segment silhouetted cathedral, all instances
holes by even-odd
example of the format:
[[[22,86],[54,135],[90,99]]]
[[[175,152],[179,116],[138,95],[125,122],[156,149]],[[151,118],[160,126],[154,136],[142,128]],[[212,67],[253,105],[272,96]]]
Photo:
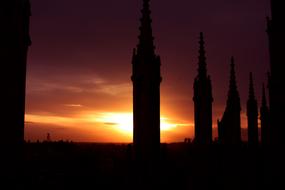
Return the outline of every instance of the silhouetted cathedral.
[[[0,46],[0,57],[2,73],[1,80],[2,81],[1,92],[2,101],[1,106],[2,114],[1,112],[0,143],[1,145],[5,144],[6,147],[10,147],[10,151],[16,151],[11,149],[11,146],[16,147],[20,147],[18,145],[23,143],[24,139],[24,125],[25,103],[26,69],[28,48],[31,44],[29,33],[29,20],[31,13],[30,8],[30,4],[28,0],[9,0],[1,2],[0,14],[1,14]]]
[[[142,14],[139,41],[136,49],[134,49],[132,62],[133,68],[132,80],[133,82],[133,121],[134,126],[133,139],[135,155],[136,159],[148,160],[158,157],[160,149],[160,84],[162,79],[160,72],[160,57],[155,54],[154,37],[153,39],[151,23],[152,21],[150,16],[151,12],[149,6],[149,0],[144,0]]]
[[[198,74],[194,82],[194,95],[193,99],[194,103],[195,125],[195,143],[200,144],[210,144],[212,141],[212,104],[213,100],[212,93],[212,89],[210,76],[207,74],[206,61],[203,33],[200,33],[200,40],[199,42],[200,46],[199,55],[198,70]]]
[[[271,143],[276,144],[284,144],[283,136],[285,131],[284,121],[285,109],[285,87],[284,66],[285,62],[284,57],[285,32],[284,15],[284,11],[279,7],[284,7],[281,1],[271,0],[272,18],[268,20],[268,27],[267,31],[269,38],[270,63],[270,71],[271,69],[269,80],[269,92],[270,114],[270,123]]]
[[[262,102],[260,110],[260,114],[261,130],[261,139],[262,145],[267,146],[270,144],[270,128],[269,113],[269,109],[267,105],[265,90],[264,84],[263,83],[262,96]]]
[[[231,61],[230,82],[228,96],[226,107],[225,111],[221,120],[222,121],[218,121],[218,134],[219,142],[223,144],[237,144],[241,143],[241,121],[240,114],[241,110],[240,99],[239,94],[237,88],[235,72],[234,58],[232,56]]]
[[[257,101],[254,94],[254,89],[252,73],[250,73],[249,91],[249,95],[247,103],[247,111],[248,129],[248,143],[251,145],[258,145],[259,141],[258,136],[258,108]]]

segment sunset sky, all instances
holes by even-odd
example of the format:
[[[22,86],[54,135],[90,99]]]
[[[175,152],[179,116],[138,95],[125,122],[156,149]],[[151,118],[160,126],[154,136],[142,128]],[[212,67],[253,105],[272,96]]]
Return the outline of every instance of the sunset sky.
[[[137,45],[142,4],[142,0],[31,0],[32,9],[31,26],[31,37],[33,43],[29,51],[27,77],[26,118],[25,139],[34,141],[38,139],[43,141],[50,132],[52,140],[69,140],[85,142],[132,142],[132,101],[131,64],[132,49]],[[161,69],[163,80],[161,84],[161,141],[166,142],[183,141],[185,137],[193,138],[194,109],[192,100],[193,94],[193,82],[197,72],[198,40],[199,32],[203,31],[205,35],[208,71],[211,76],[213,89],[213,124],[215,129],[217,119],[221,117],[225,107],[229,77],[229,63],[231,55],[235,56],[238,86],[241,98],[242,108],[242,127],[246,129],[246,107],[249,72],[253,71],[256,95],[260,103],[262,82],[266,82],[266,73],[269,68],[269,60],[266,30],[266,16],[270,15],[269,0],[152,0],[151,5],[156,51],[161,57],[162,64]]]

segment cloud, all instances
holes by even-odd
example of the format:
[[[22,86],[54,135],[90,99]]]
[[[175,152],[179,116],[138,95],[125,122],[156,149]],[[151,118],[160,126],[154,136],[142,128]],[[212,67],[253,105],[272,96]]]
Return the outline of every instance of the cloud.
[[[99,88],[95,88],[93,92],[97,93],[108,94],[106,95],[116,96],[118,95],[125,96],[127,95],[128,97],[131,93],[131,87],[129,83],[116,84],[104,83],[106,84],[98,85],[96,86]]]
[[[83,88],[82,88],[78,86],[74,86],[70,84],[62,82],[58,82],[46,79],[47,80],[39,79],[28,80],[27,91],[28,94],[39,93],[47,93],[57,91],[64,91],[72,93],[79,93],[83,92]]]
[[[124,82],[113,82],[117,80],[113,80],[111,81],[95,75],[93,76],[68,75],[64,75],[64,77],[60,78],[44,78],[40,76],[37,78],[34,77],[29,79],[27,85],[27,94],[44,93],[53,93],[58,91],[62,91],[68,94],[77,94],[88,93],[115,96],[123,96],[123,97],[131,95],[131,84]]]
[[[31,125],[36,123],[29,121],[25,121],[25,125]]]
[[[118,123],[110,122],[105,122],[104,125],[114,126],[118,125]]]
[[[63,106],[70,107],[75,107],[73,108],[79,107],[77,108],[84,107],[80,104],[66,104]]]

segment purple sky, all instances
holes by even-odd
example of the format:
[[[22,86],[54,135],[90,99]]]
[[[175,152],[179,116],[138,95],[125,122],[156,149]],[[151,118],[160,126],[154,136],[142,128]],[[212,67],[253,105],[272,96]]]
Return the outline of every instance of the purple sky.
[[[142,0],[107,0],[103,1],[93,0],[31,0],[32,7],[31,28],[32,45],[29,53],[26,113],[32,115],[48,115],[70,117],[84,110],[111,112],[126,112],[132,110],[131,87],[131,60],[132,50],[138,42],[140,10],[142,6]],[[208,71],[212,79],[214,101],[213,118],[213,123],[216,124],[216,120],[221,117],[225,107],[229,76],[229,62],[231,55],[235,56],[238,86],[241,98],[242,112],[246,111],[245,103],[247,99],[249,71],[253,71],[256,95],[260,103],[262,82],[266,82],[266,73],[269,68],[269,60],[266,30],[266,16],[270,15],[269,0],[179,0],[175,1],[165,0],[152,0],[151,5],[156,51],[161,57],[163,81],[161,87],[161,105],[163,113],[180,121],[193,122],[193,80],[197,73],[198,40],[199,32],[203,31],[205,35]],[[27,138],[41,138],[38,133],[27,130]],[[70,106],[66,105],[79,105],[82,107]],[[38,122],[36,126],[42,126]]]

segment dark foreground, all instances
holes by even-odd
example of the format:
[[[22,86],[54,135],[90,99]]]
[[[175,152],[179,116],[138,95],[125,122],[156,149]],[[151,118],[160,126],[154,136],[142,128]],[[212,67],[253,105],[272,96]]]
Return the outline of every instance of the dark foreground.
[[[161,149],[161,157],[159,163],[154,167],[140,167],[135,164],[132,157],[132,149],[131,145],[123,144],[98,144],[57,142],[55,143],[26,143],[24,149],[24,158],[19,161],[19,165],[7,178],[1,177],[8,184],[19,189],[118,189],[122,189],[126,190],[131,189],[186,189],[193,190],[208,189],[231,190],[280,189],[284,189],[285,180],[284,165],[285,162],[282,149],[263,149],[260,147],[251,148],[246,145],[235,147],[223,147],[219,145],[213,145],[210,147],[198,147],[191,144],[182,143],[162,144]],[[11,188],[3,188],[0,185],[0,189],[13,189]],[[2,170],[1,176],[5,175]]]

